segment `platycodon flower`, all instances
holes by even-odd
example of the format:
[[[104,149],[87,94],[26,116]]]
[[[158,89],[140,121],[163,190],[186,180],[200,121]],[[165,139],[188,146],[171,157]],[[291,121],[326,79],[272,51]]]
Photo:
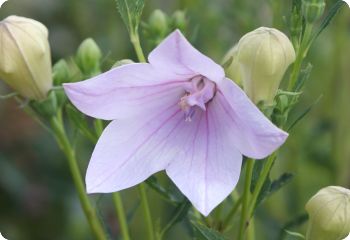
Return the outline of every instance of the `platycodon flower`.
[[[86,81],[65,84],[64,88],[69,98],[76,107],[84,113],[93,117],[112,121],[104,131],[95,148],[89,164],[86,177],[87,191],[91,193],[105,193],[118,191],[136,185],[158,171],[165,170],[168,176],[201,213],[208,215],[212,209],[227,197],[234,188],[239,178],[242,160],[242,155],[258,159],[264,158],[277,149],[287,139],[287,134],[272,124],[258,109],[235,83],[225,77],[223,68],[194,48],[177,29],[167,37],[148,57],[149,63],[136,63],[120,66]]]

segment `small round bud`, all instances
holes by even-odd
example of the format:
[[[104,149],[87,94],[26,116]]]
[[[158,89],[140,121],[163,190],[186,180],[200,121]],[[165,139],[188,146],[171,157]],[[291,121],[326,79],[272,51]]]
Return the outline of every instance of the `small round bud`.
[[[286,35],[276,29],[263,27],[260,28],[248,33],[241,38],[237,46],[237,60],[238,62],[236,71],[239,71],[242,81],[244,90],[253,102],[257,104],[262,101],[268,105],[272,104],[283,76],[288,67],[295,59],[295,52],[291,42]]]
[[[162,11],[158,9],[156,10],[154,10],[150,16],[148,23],[148,26],[152,32],[158,35],[162,36],[166,34],[168,30],[168,23],[166,14]]]
[[[85,74],[90,76],[91,75],[95,75],[99,73],[100,69],[100,63],[102,56],[101,50],[100,49],[94,40],[90,38],[88,38],[82,42],[77,51],[76,60],[76,62],[81,71]]]
[[[174,12],[172,16],[172,23],[174,28],[177,29],[178,29],[184,32],[186,29],[187,25],[187,21],[185,12],[186,11],[178,10]]]
[[[114,68],[119,67],[125,65],[130,64],[135,62],[129,59],[123,59],[118,61],[111,67]]]
[[[323,0],[302,0],[302,9],[303,15],[307,22],[312,23],[316,21],[323,15],[325,7],[325,1]]]
[[[320,190],[319,192],[310,199],[306,205],[306,210],[310,217],[310,221],[307,232],[306,239],[309,240],[340,240],[345,238],[349,234],[350,230],[350,190],[342,187],[334,186],[330,186]]]
[[[53,67],[53,76],[54,84],[56,85],[60,85],[63,83],[69,82],[70,78],[70,71],[67,63],[64,59],[60,59]]]
[[[4,81],[13,89],[23,96],[30,99],[41,100],[45,99],[52,86],[52,73],[50,48],[48,40],[48,31],[46,27],[39,22],[32,19],[16,16],[10,16],[0,22],[0,79]]]

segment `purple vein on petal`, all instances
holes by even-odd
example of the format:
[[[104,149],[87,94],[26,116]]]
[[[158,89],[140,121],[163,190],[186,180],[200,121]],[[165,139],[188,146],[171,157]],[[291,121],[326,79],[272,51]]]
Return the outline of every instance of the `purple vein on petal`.
[[[161,123],[160,126],[155,129],[141,144],[139,144],[133,152],[119,165],[116,166],[116,168],[122,168],[135,153],[145,144],[149,141],[154,134],[158,131],[167,123],[177,115],[181,110],[180,109],[176,111]],[[95,188],[99,186],[105,182],[110,176],[114,174],[115,168],[111,169],[109,174],[105,176],[104,177],[103,179],[99,181],[100,182],[96,184],[91,188]],[[154,119],[163,113],[165,112],[161,112],[161,113],[157,115],[152,119]]]

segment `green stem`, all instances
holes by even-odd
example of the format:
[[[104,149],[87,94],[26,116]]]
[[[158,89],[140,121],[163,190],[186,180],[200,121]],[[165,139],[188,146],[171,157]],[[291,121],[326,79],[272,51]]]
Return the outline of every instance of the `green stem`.
[[[103,122],[101,119],[96,119],[94,122],[95,131],[98,137],[100,137],[100,136],[102,133],[104,129]]]
[[[145,220],[147,225],[148,239],[150,240],[154,240],[155,238],[154,229],[151,214],[149,205],[146,191],[144,183],[140,183],[138,187],[141,199],[141,204],[144,212]],[[130,33],[130,38],[131,42],[133,45],[139,61],[142,62],[146,62],[146,61],[140,42],[138,31],[134,31],[136,32]]]
[[[98,240],[103,240],[107,239],[103,227],[98,218],[94,208],[92,206],[85,192],[85,188],[79,168],[77,162],[74,149],[72,148],[65,131],[62,121],[57,117],[53,117],[50,122],[54,134],[59,146],[63,152],[66,156],[68,161],[70,171],[75,185],[82,208],[90,226],[93,233]]]
[[[310,46],[310,41],[312,33],[312,26],[310,23],[306,23],[304,34],[299,48],[297,52],[296,60],[295,60],[292,71],[289,81],[288,86],[288,90],[291,91],[293,90],[298,79],[298,78],[303,61],[307,53]]]
[[[123,240],[130,240],[130,238],[128,230],[127,220],[124,209],[121,197],[119,192],[116,192],[112,194],[113,200],[118,218],[121,231],[122,237]]]
[[[274,162],[276,155],[276,153],[273,153],[273,154],[269,156],[265,165],[264,165],[259,177],[256,185],[252,194],[251,200],[250,201],[248,214],[248,218],[250,218],[253,214],[258,197],[264,184],[266,179],[268,176]]]
[[[245,231],[249,224],[248,206],[250,198],[250,190],[252,177],[254,164],[254,160],[252,159],[248,159],[246,165],[246,174],[245,179],[244,190],[242,198],[242,209],[240,222],[240,226],[238,234],[238,240],[243,240]]]
[[[247,240],[254,240],[255,238],[255,228],[254,219],[252,218],[249,223],[249,228],[247,230]]]
[[[145,218],[147,230],[148,238],[150,240],[154,240],[155,238],[153,223],[149,206],[146,190],[144,183],[140,183],[142,184],[139,184],[138,188],[141,200],[141,203]]]
[[[141,46],[138,32],[136,30],[136,33],[131,33],[130,36],[131,43],[133,44],[134,48],[135,51],[139,61],[142,62],[146,62],[146,60]]]
[[[230,211],[224,220],[222,224],[222,228],[221,231],[224,232],[227,228],[233,218],[237,212],[239,208],[241,205],[243,199],[244,198],[240,197],[239,198],[235,203]]]

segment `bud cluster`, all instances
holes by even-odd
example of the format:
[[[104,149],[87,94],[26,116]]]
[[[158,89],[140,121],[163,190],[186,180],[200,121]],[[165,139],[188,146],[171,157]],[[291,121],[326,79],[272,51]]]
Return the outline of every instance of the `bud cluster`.
[[[176,29],[178,29],[183,32],[186,32],[187,25],[187,21],[186,16],[184,11],[178,10],[176,11],[170,16],[158,9],[155,9],[151,14],[147,22],[143,23],[144,34],[151,43],[152,47],[157,45],[171,32]]]

